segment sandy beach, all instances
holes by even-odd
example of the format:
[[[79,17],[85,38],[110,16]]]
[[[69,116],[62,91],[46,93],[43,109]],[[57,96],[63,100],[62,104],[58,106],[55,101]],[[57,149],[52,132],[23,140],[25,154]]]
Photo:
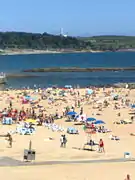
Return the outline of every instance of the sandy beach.
[[[54,54],[59,53],[84,53],[88,52],[93,53],[99,53],[104,51],[100,51],[86,50],[79,51],[73,50],[68,50],[70,51],[66,50],[42,50],[26,49],[21,49],[23,50],[18,49],[14,49],[2,50],[1,48],[0,52],[1,50],[1,54],[0,55],[20,55],[35,54],[51,54],[56,53]]]
[[[6,179],[16,179],[25,180],[23,179],[30,180],[39,180],[37,179],[43,180],[45,179],[50,180],[54,179],[59,180],[87,180],[91,179],[95,180],[99,180],[101,179],[106,180],[110,179],[111,180],[116,179],[124,180],[124,177],[125,179],[127,173],[131,174],[131,178],[134,179],[135,177],[134,167],[134,163],[122,164],[118,163],[118,164],[113,163],[115,164],[94,164],[70,165],[60,165],[54,166],[56,165],[48,166],[44,166],[36,167],[38,166],[32,167],[14,167],[0,168],[0,173],[2,178],[3,177]]]
[[[47,54],[58,53],[62,53],[60,51],[56,51],[46,50],[39,50],[27,49],[29,50],[25,49],[21,49],[23,50],[17,49],[9,50],[11,49],[7,50],[1,50],[1,55],[18,55],[33,54]]]
[[[74,90],[76,95],[72,95],[66,91],[66,95],[62,98],[59,94],[53,96],[54,102],[50,104],[49,99],[41,99],[41,89],[39,92],[32,90],[12,90],[0,92],[0,104],[1,110],[8,107],[10,102],[12,102],[12,108],[21,110],[23,106],[24,110],[31,107],[31,103],[22,104],[21,97],[23,96],[22,93],[27,92],[27,94],[36,99],[37,102],[35,103],[45,108],[44,113],[48,115],[57,113],[62,116],[64,107],[68,106],[74,106],[76,100],[80,99],[80,107],[75,107],[75,112],[80,113],[80,108],[83,107],[83,112],[88,117],[93,117],[98,120],[102,120],[106,123],[103,126],[112,132],[100,133],[92,134],[92,140],[98,143],[101,138],[104,142],[105,153],[98,153],[98,146],[94,146],[94,151],[87,151],[82,149],[88,138],[88,134],[83,129],[83,125],[74,125],[78,122],[71,121],[66,123],[67,117],[63,117],[54,121],[55,124],[64,128],[65,132],[60,132],[54,131],[50,128],[44,126],[36,126],[36,132],[31,135],[21,135],[18,133],[12,133],[13,141],[13,147],[8,149],[8,142],[2,137],[0,137],[0,153],[1,157],[9,157],[23,162],[23,150],[28,147],[30,139],[32,142],[32,148],[36,150],[36,158],[35,162],[54,161],[92,160],[117,159],[124,158],[124,152],[129,152],[132,159],[135,157],[134,144],[135,137],[130,135],[130,133],[135,133],[135,129],[134,116],[132,123],[122,124],[113,123],[116,121],[125,120],[131,120],[133,115],[129,114],[134,111],[130,108],[130,104],[134,104],[135,98],[135,90],[121,89],[102,88],[93,90],[94,94],[90,95],[89,100],[85,99],[86,89],[80,89]],[[135,179],[134,162],[114,162],[98,163],[83,164],[74,164],[52,165],[33,166],[21,167],[0,167],[0,174],[5,177],[5,179],[35,179],[54,179],[66,180],[71,179],[78,180],[82,180],[92,179],[96,180],[101,179],[105,180],[110,179],[110,180],[117,179],[125,179],[126,174],[130,174],[132,179]],[[1,135],[5,134],[10,131],[15,131],[17,124],[11,125],[0,125],[0,132]],[[67,148],[60,148],[60,136],[65,133],[67,138]],[[76,127],[79,131],[78,135],[67,134],[65,130],[69,127]],[[110,135],[119,137],[118,141],[110,139]],[[114,100],[111,93],[118,95],[119,99]],[[109,105],[105,107],[102,102],[106,99]],[[39,108],[34,109],[38,115],[39,112]],[[126,105],[126,99],[128,103]],[[49,139],[51,136],[52,140]]]

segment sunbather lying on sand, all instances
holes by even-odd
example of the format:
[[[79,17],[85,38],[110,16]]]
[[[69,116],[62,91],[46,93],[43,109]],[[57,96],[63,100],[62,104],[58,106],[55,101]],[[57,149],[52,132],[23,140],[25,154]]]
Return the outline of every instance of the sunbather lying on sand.
[[[112,140],[116,140],[116,141],[121,139],[117,136],[111,135],[108,137]]]
[[[135,133],[130,133],[131,136],[135,136]]]
[[[97,128],[97,132],[102,133],[106,133],[111,132],[108,128],[107,130],[104,126]]]

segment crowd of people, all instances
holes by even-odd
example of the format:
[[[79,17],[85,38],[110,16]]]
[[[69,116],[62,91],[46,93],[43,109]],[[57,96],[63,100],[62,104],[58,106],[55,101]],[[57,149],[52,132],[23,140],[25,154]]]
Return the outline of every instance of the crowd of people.
[[[70,115],[70,120],[76,121],[78,121],[78,116],[80,116],[81,122],[86,125],[87,128],[92,129],[97,133],[108,133],[112,131],[103,126],[98,126],[93,123],[87,122],[88,112],[85,112],[84,107],[87,106],[92,106],[93,110],[92,115],[101,115],[105,108],[111,107],[118,112],[117,115],[121,119],[121,113],[117,111],[124,106],[129,108],[130,104],[135,104],[129,97],[130,91],[127,89],[120,89],[110,88],[106,90],[106,88],[98,89],[100,88],[92,87],[86,88],[83,94],[81,93],[80,89],[69,88],[65,88],[59,89],[61,88],[53,88],[43,89],[29,90],[24,90],[19,94],[16,93],[16,98],[15,96],[9,99],[8,103],[8,107],[7,107],[0,111],[0,118],[6,117],[10,117],[13,119],[13,123],[25,122],[26,119],[32,119],[36,121],[38,126],[42,126],[43,125],[49,128],[51,127],[53,130],[58,129],[57,124],[57,120],[69,117],[67,116],[68,112],[78,112],[78,113],[71,116]],[[99,149],[98,147],[98,152],[105,152],[103,139],[101,138],[98,143]],[[66,135],[63,135],[60,137],[61,147],[66,147],[67,139]],[[19,104],[20,102],[20,107],[18,108],[14,105],[15,98]],[[111,139],[121,140],[117,136],[111,135]],[[48,107],[43,105],[43,101],[47,101]],[[131,119],[134,120],[134,116],[132,116]],[[26,104],[21,100],[25,100]],[[63,132],[62,128],[60,132]],[[53,113],[50,111],[53,110]],[[12,146],[11,144],[10,142],[10,146]],[[97,113],[93,112],[96,111]]]

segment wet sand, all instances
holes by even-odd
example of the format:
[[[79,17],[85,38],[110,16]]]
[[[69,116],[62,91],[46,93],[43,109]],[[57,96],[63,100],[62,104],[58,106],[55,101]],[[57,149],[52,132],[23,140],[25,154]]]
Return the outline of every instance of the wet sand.
[[[0,173],[2,178],[3,176],[6,180],[10,179],[29,180],[53,180],[51,179],[60,180],[91,180],[89,179],[96,180],[115,180],[124,180],[127,174],[131,174],[131,180],[135,178],[134,163],[119,163],[114,164],[116,163],[112,164],[93,164],[69,165],[53,165],[49,166],[21,167],[14,167],[0,168]]]

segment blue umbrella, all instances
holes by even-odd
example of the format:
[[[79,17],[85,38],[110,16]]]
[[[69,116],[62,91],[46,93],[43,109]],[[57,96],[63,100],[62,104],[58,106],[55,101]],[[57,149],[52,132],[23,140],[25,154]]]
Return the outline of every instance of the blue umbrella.
[[[105,122],[101,120],[97,120],[94,124],[100,124],[98,125],[102,124],[105,124]]]
[[[91,117],[89,118],[87,118],[87,120],[88,122],[93,121],[97,120],[96,119]]]
[[[72,116],[78,114],[76,112],[70,111],[72,112],[69,112],[66,114]]]
[[[130,108],[135,108],[135,104],[134,104],[130,106],[132,107]]]

